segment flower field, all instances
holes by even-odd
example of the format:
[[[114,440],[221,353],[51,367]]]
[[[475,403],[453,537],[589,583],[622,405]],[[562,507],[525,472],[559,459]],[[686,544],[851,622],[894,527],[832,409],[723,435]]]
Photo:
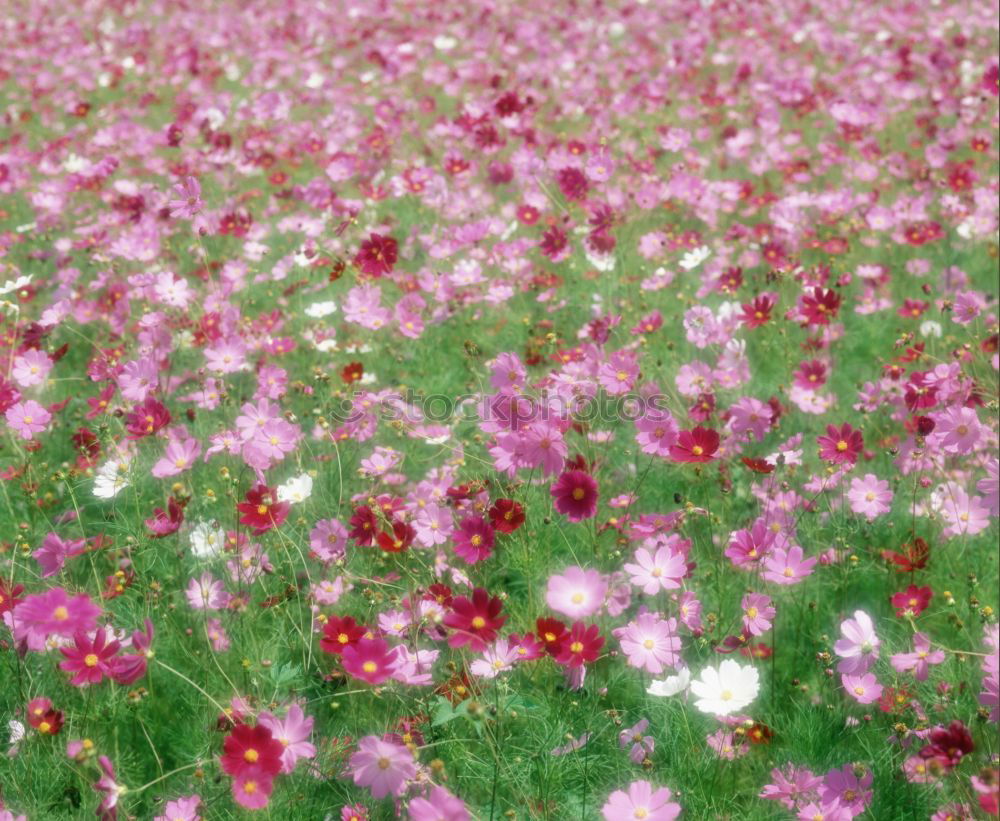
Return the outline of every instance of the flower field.
[[[0,725],[0,821],[66,819],[421,821],[988,819],[1000,815],[998,473],[998,8],[981,0],[741,0],[471,0],[216,0],[31,0],[7,11],[0,34]]]

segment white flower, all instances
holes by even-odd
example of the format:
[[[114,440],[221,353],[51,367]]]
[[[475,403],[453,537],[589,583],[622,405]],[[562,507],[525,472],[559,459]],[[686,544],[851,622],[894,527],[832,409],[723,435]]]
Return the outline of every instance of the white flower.
[[[26,730],[24,725],[19,721],[14,719],[8,720],[9,738],[10,744],[17,745],[25,736]]]
[[[296,477],[291,478],[277,488],[277,497],[280,502],[286,502],[295,503],[302,502],[309,498],[312,492],[313,482],[312,478],[307,474],[303,474]]]
[[[128,472],[130,464],[128,459],[122,455],[110,460],[100,467],[97,472],[93,491],[95,496],[102,499],[112,499],[122,490],[129,485]]]
[[[706,246],[701,246],[690,251],[682,257],[679,265],[686,270],[691,270],[697,267],[711,255],[710,249]]]
[[[940,338],[942,335],[942,327],[938,322],[931,320],[922,322],[919,329],[922,337],[932,337]]]
[[[222,552],[225,541],[225,531],[220,526],[201,521],[194,527],[190,535],[191,552],[197,559],[206,559],[216,557]]]
[[[690,670],[685,667],[681,667],[676,675],[667,677],[659,680],[655,679],[651,681],[649,686],[646,691],[650,695],[666,697],[676,695],[687,689],[690,683]]]
[[[0,296],[2,296],[21,289],[32,283],[33,275],[23,275],[14,280],[7,280],[0,288]]]
[[[334,313],[338,310],[337,305],[334,301],[321,301],[309,305],[305,310],[305,314],[309,317],[319,319]]]
[[[440,51],[450,51],[456,46],[458,41],[453,37],[445,35],[439,35],[434,39],[433,44],[436,49]]]
[[[718,668],[707,667],[702,670],[699,677],[691,682],[690,688],[697,698],[695,706],[703,712],[720,716],[726,716],[743,709],[755,700],[759,691],[759,673],[753,666],[742,666],[732,659],[725,659]]]

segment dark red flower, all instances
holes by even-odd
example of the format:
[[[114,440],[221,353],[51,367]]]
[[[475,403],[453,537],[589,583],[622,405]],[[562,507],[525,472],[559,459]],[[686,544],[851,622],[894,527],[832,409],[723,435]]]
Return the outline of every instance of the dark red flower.
[[[23,585],[17,584],[11,587],[9,580],[0,576],[0,614],[10,611],[20,602],[19,596],[24,590]]]
[[[918,537],[911,543],[902,545],[903,554],[888,550],[884,550],[880,553],[884,559],[896,565],[898,571],[909,573],[926,568],[929,557],[930,548],[926,541]]]
[[[368,632],[368,628],[363,625],[359,625],[352,617],[348,616],[342,618],[334,616],[328,619],[323,628],[323,637],[320,641],[320,648],[327,653],[337,655],[341,654],[345,648],[360,641]]]
[[[453,631],[448,638],[449,647],[457,648],[468,644],[473,652],[481,652],[496,638],[498,630],[506,621],[506,616],[501,616],[502,600],[498,597],[492,596],[483,588],[475,588],[471,599],[461,595],[453,599],[451,612],[445,616],[443,623]]]
[[[558,226],[553,226],[543,233],[542,239],[539,247],[542,253],[546,256],[552,259],[559,255],[568,245],[568,240],[567,236]]]
[[[593,517],[597,511],[598,491],[598,484],[589,473],[581,470],[567,470],[561,474],[551,487],[550,491],[556,511],[565,515],[570,521],[574,522]]]
[[[588,191],[588,182],[586,176],[579,169],[571,167],[567,167],[559,170],[557,174],[557,181],[561,191],[567,200],[578,201],[585,199]]]
[[[488,512],[491,524],[499,532],[508,534],[517,530],[525,522],[525,515],[522,505],[513,500],[504,498],[497,500]]]
[[[450,607],[453,600],[453,591],[446,585],[438,583],[429,586],[428,591],[423,595],[424,600],[433,601],[444,607]]]
[[[554,657],[559,654],[563,642],[568,634],[567,626],[559,620],[554,618],[537,618],[536,623],[536,631],[539,639],[544,645],[546,652]]]
[[[373,233],[362,244],[354,260],[355,264],[366,274],[375,277],[380,277],[391,272],[398,258],[398,242],[392,237]]]
[[[27,710],[28,723],[42,735],[57,735],[64,724],[64,716],[62,711],[53,709],[52,703],[48,698],[41,697],[33,699],[29,702]]]
[[[367,505],[356,507],[348,522],[351,528],[348,535],[360,546],[371,546],[377,532],[378,520],[373,510]]]
[[[775,466],[770,464],[766,460],[748,457],[741,457],[741,460],[745,467],[755,473],[768,474],[774,472]]]
[[[720,436],[715,430],[703,428],[699,426],[689,431],[685,430],[680,432],[676,443],[670,449],[671,458],[680,462],[702,463],[712,460],[720,444]]]
[[[962,757],[974,751],[974,745],[970,732],[960,720],[954,720],[946,727],[937,727],[931,731],[929,738],[930,743],[920,750],[920,756],[925,759],[936,759],[944,768],[949,770],[958,764]]]
[[[263,484],[256,484],[246,492],[246,501],[237,505],[237,510],[244,515],[239,518],[240,523],[252,527],[257,535],[281,525],[287,517],[290,509],[290,503],[277,501],[273,491]]]

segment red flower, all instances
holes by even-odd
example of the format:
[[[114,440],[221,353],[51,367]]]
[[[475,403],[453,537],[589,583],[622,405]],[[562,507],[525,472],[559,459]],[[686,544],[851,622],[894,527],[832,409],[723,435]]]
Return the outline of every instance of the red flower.
[[[853,429],[850,424],[844,423],[839,429],[833,425],[827,426],[827,435],[817,437],[817,443],[820,448],[819,457],[833,464],[854,464],[863,447],[863,438],[861,433]]]
[[[771,312],[777,302],[774,297],[768,294],[764,294],[755,298],[751,303],[742,305],[742,313],[739,318],[747,328],[753,329],[766,324],[771,318]]]
[[[355,644],[363,638],[368,631],[364,625],[359,625],[352,617],[348,616],[343,618],[335,617],[330,618],[323,627],[323,637],[320,642],[320,646],[323,651],[330,654],[339,655],[348,647]]]
[[[800,304],[802,314],[809,325],[828,325],[831,319],[837,316],[841,302],[841,296],[834,291],[817,286],[811,292],[802,296]]]
[[[557,656],[568,633],[566,625],[558,619],[552,618],[538,618],[536,622],[536,631],[540,641],[544,644],[546,652],[552,656]]]
[[[577,201],[585,199],[588,191],[588,182],[586,177],[578,168],[567,167],[559,170],[557,174],[557,181],[561,191],[567,200],[575,200]]]
[[[246,502],[237,505],[237,510],[243,514],[239,522],[253,528],[256,534],[260,534],[282,524],[287,517],[290,509],[290,503],[277,501],[273,491],[263,484],[257,484],[246,492]]]
[[[773,472],[775,467],[766,461],[766,460],[748,457],[742,457],[741,460],[745,467],[755,473],[765,474],[769,474]]]
[[[569,668],[576,668],[597,659],[605,642],[600,633],[597,625],[587,625],[583,622],[577,620],[561,643],[559,651],[555,658],[558,663]]]
[[[568,240],[567,236],[558,226],[553,226],[543,233],[542,239],[540,245],[540,249],[543,254],[551,259],[557,257],[568,245]]]
[[[19,584],[11,586],[7,579],[0,577],[0,614],[10,611],[20,602],[20,595],[24,590],[24,586]]]
[[[349,384],[358,381],[363,377],[364,371],[362,363],[358,362],[352,362],[345,366],[341,371],[341,378],[344,383]]]
[[[974,744],[970,733],[961,721],[955,720],[947,727],[936,727],[930,734],[930,743],[920,750],[920,756],[925,759],[935,759],[948,771],[958,764],[962,757],[974,750]]]
[[[392,524],[393,530],[392,534],[382,531],[377,534],[377,541],[379,548],[386,552],[397,553],[406,550],[412,542],[415,536],[415,531],[413,527],[406,523],[395,519]]]
[[[525,515],[522,505],[512,499],[498,499],[490,509],[488,513],[491,523],[496,531],[508,534],[517,530],[525,522]]]
[[[896,616],[901,617],[915,617],[925,610],[930,603],[933,593],[930,587],[917,587],[911,584],[902,592],[898,592],[890,597],[890,602],[896,609]]]
[[[468,644],[474,652],[481,652],[496,638],[498,630],[506,621],[506,616],[501,616],[502,602],[498,597],[491,597],[487,591],[477,587],[473,592],[471,600],[463,595],[453,599],[451,612],[446,615],[443,624],[453,630],[448,641],[450,647],[457,648]]]
[[[50,699],[42,697],[29,701],[27,712],[28,723],[42,735],[57,735],[65,722],[63,712],[53,709]]]
[[[587,472],[580,470],[568,470],[561,474],[551,487],[550,492],[556,510],[565,515],[570,521],[575,522],[592,517],[596,514],[598,495],[598,484]]]
[[[272,736],[271,730],[261,725],[251,727],[245,724],[237,724],[224,741],[224,752],[220,759],[221,768],[226,773],[237,778],[251,778],[269,781],[280,771],[284,746]]]
[[[380,277],[391,272],[398,258],[398,243],[393,237],[372,233],[367,241],[363,242],[354,260],[355,264],[365,273],[373,277]]]
[[[689,431],[681,431],[678,435],[677,443],[670,448],[670,457],[676,461],[696,463],[707,462],[711,460],[718,449],[720,442],[719,434],[715,430],[703,428],[699,426]]]
[[[887,550],[880,552],[883,558],[896,565],[899,572],[911,573],[917,570],[926,568],[929,557],[929,546],[926,541],[921,538],[917,537],[912,544],[903,544],[904,553],[899,553]]]
[[[429,586],[427,591],[422,598],[427,601],[433,601],[444,607],[450,607],[453,600],[453,592],[448,586],[438,583]]]
[[[135,406],[131,412],[125,416],[125,426],[129,439],[138,439],[152,435],[170,424],[172,418],[166,407],[155,398],[150,397],[141,403]]]

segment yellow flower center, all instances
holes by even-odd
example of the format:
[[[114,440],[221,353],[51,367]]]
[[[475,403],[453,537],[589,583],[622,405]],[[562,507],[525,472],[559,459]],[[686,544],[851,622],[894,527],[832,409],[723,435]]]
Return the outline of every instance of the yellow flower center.
[[[374,673],[378,668],[376,663],[372,661],[365,661],[362,666],[363,671],[369,674]]]
[[[62,621],[68,619],[69,615],[67,608],[64,606],[58,606],[53,612],[53,617],[55,620]]]
[[[256,763],[259,759],[259,752],[252,748],[248,748],[244,753],[244,760],[249,763]]]
[[[487,624],[484,618],[480,616],[475,616],[471,622],[472,627],[476,629],[482,629]]]
[[[99,661],[98,655],[92,653],[88,654],[84,657],[84,665],[89,668],[96,667]]]
[[[721,700],[725,702],[732,700],[734,694],[729,690],[723,690],[720,696]]]

